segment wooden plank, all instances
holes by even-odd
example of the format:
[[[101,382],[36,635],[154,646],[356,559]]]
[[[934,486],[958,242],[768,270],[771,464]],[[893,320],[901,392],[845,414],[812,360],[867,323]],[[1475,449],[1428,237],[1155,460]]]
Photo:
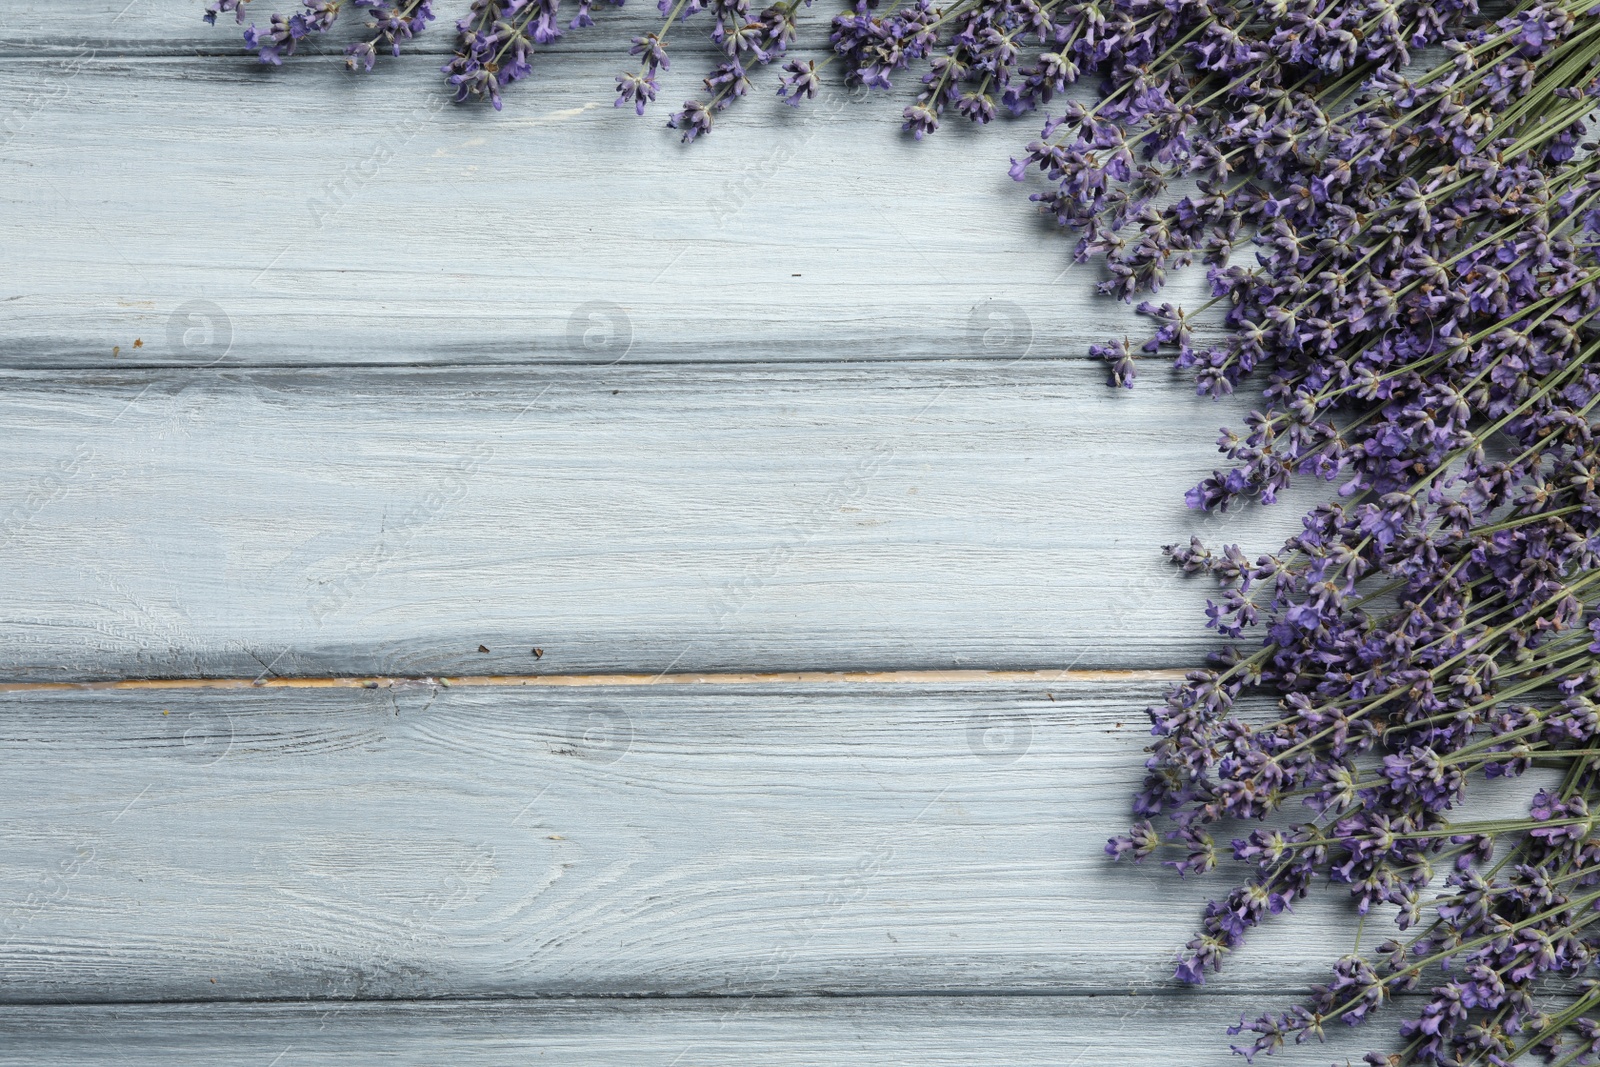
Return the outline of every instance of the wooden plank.
[[[1158,546],[1200,532],[1265,550],[1299,522],[1295,504],[1210,518],[1186,510],[1181,494],[1209,469],[1210,426],[1243,422],[1245,404],[1200,402],[1162,378],[1137,391],[1108,390],[1082,365],[961,363],[432,370],[236,371],[10,374],[0,377],[0,560],[0,679],[77,680],[131,676],[557,673],[627,671],[1127,668],[1193,666],[1215,645],[1202,620],[1210,583],[1185,578],[1161,559]]]
[[[1002,1064],[1015,1067],[1115,1064],[1131,1067],[1230,1067],[1242,1061],[1228,1052],[1225,1023],[1281,1002],[1268,992],[1248,996],[1156,997],[1018,997],[601,1001],[202,1005],[14,1007],[0,1015],[0,1064],[33,1067],[142,1067],[252,1063],[282,1067],[352,1067],[365,1064],[478,1065],[541,1062],[569,1065],[682,1065],[854,1065],[912,1064],[948,1067]],[[1355,1061],[1374,1043],[1388,1050],[1384,1027],[1410,1004],[1390,1008],[1362,1031],[1329,1028],[1330,1042],[1284,1049],[1270,1061],[1285,1067]]]
[[[67,58],[86,48],[98,56],[221,56],[256,61],[253,53],[243,52],[241,27],[229,13],[212,26],[202,21],[206,0],[82,0],[67,7],[44,0],[9,0],[0,13],[0,56]],[[610,3],[597,3],[592,12],[598,26],[584,31],[566,31],[558,44],[536,49],[536,61],[555,64],[570,53],[599,52],[611,55],[619,69],[636,59],[627,55],[627,43],[634,34],[661,29],[662,18],[655,3],[631,3],[619,8]],[[344,43],[361,38],[366,21],[364,13],[347,10],[332,32],[303,40],[294,59],[303,63],[341,62]],[[466,11],[466,0],[453,7],[441,2],[433,4],[440,17],[421,36],[407,43],[407,55],[448,56],[454,47],[453,21]],[[679,71],[676,56],[710,48],[708,16],[700,16],[672,30],[673,72]],[[800,47],[824,47],[834,8],[821,5],[799,9]],[[273,11],[290,11],[293,5],[267,0],[248,0],[246,23],[265,26]],[[660,78],[673,92],[694,85],[699,75],[692,66],[678,79]]]
[[[750,995],[927,992],[1121,993],[1168,989],[1172,953],[1191,935],[1205,897],[1226,887],[1221,878],[1185,883],[1163,870],[1110,864],[1103,841],[1126,826],[1148,736],[1142,711],[1162,687],[1101,685],[807,686],[39,693],[0,696],[0,901],[0,998],[11,1002],[597,995]],[[1305,902],[1240,952],[1215,990],[1299,991],[1320,978],[1351,937],[1348,897],[1333,890]],[[1506,811],[1523,810],[1538,778],[1474,786]]]
[[[836,94],[798,113],[767,93],[743,103],[713,138],[685,148],[658,118],[641,121],[609,106],[624,46],[561,58],[500,113],[445,104],[435,63],[420,56],[371,78],[353,77],[327,57],[273,72],[243,57],[39,59],[24,35],[77,25],[77,6],[53,5],[10,20],[10,58],[0,60],[0,98],[18,101],[1,123],[0,178],[22,210],[0,214],[0,240],[12,258],[0,285],[0,366],[52,366],[544,362],[981,358],[995,360],[1081,358],[1088,344],[1144,329],[1125,305],[1092,295],[1095,269],[1068,270],[1070,244],[1044,224],[1005,168],[1035,131],[1033,122],[991,132],[956,131],[916,144],[898,133],[900,101],[882,95],[855,106]],[[117,36],[144,12],[162,28],[183,22],[166,6],[131,9]],[[1196,307],[1204,278],[1190,271],[1173,290]],[[684,89],[697,83],[685,58]]]

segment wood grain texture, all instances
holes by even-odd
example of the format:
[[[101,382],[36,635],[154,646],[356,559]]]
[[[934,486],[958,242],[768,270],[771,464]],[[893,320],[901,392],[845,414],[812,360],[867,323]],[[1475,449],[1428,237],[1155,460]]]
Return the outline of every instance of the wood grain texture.
[[[1160,686],[796,687],[792,686],[541,690],[443,689],[5,695],[0,702],[5,821],[0,824],[0,898],[10,902],[0,937],[0,999],[36,1001],[943,992],[1171,992],[1169,962],[1223,879],[1184,883],[1163,869],[1110,864],[1102,843],[1125,827],[1148,733],[1142,712]],[[1242,949],[1208,991],[1304,990],[1349,946],[1348,898],[1334,891],[1309,899]],[[1523,811],[1538,777],[1476,789],[1495,811]]]
[[[9,0],[0,11],[0,57],[68,58],[86,47],[101,56],[216,56],[255,64],[255,56],[243,50],[240,26],[230,13],[211,26],[202,21],[207,0],[80,0],[68,6],[44,0]],[[611,56],[620,70],[627,62],[627,45],[632,35],[660,29],[662,18],[656,4],[594,4],[595,28],[573,32],[562,21],[563,36],[556,44],[536,48],[536,60],[558,66],[568,54],[597,52]],[[470,0],[435,0],[433,7],[440,17],[420,36],[406,43],[408,56],[449,56],[454,46],[454,20],[465,12]],[[362,13],[346,11],[332,32],[301,41],[296,61],[341,63],[344,43],[361,38],[366,21]],[[837,9],[821,4],[798,10],[799,47],[826,47],[829,23]],[[710,21],[699,15],[671,31],[673,56],[709,48]],[[246,24],[265,25],[273,8],[260,0],[247,0]],[[659,79],[675,93],[696,86],[699,73],[691,66],[680,77]],[[673,74],[680,70],[674,58]]]
[[[641,120],[610,106],[626,34],[603,53],[566,55],[517,93],[503,113],[445,103],[435,61],[417,56],[366,79],[347,74],[336,58],[307,56],[276,72],[246,57],[32,59],[42,47],[15,40],[0,64],[0,98],[16,102],[1,123],[0,178],[16,210],[0,213],[0,241],[11,261],[0,283],[0,365],[13,367],[142,365],[850,360],[933,358],[1080,359],[1089,343],[1145,329],[1127,306],[1092,294],[1096,268],[1069,269],[1071,243],[1049,229],[1005,168],[1036,131],[1032,122],[991,131],[952,130],[919,145],[898,132],[900,101],[881,96],[853,105],[837,93],[798,113],[767,93],[743,103],[711,139],[683,147],[657,117]],[[75,4],[12,18],[10,32],[75,25]],[[1173,289],[1196,303],[1204,278],[1189,271]],[[695,86],[696,60],[684,57],[682,82]],[[163,23],[183,22],[162,5]]]
[[[1265,550],[1299,522],[1295,503],[1207,519],[1184,508],[1181,493],[1209,469],[1201,426],[1242,421],[1245,405],[1200,403],[1159,377],[1135,392],[1107,389],[1081,364],[948,363],[440,370],[229,371],[9,374],[0,379],[0,521],[0,674],[12,680],[194,675],[497,674],[626,671],[1193,666],[1213,644],[1202,614],[1211,583],[1183,578],[1156,548],[1198,532]]]
[[[1101,298],[1004,169],[1037,122],[906,141],[895,96],[787,110],[761,90],[693,148],[609,105],[627,39],[653,20],[636,5],[548,54],[501,114],[444,104],[435,61],[449,37],[439,24],[410,58],[355,79],[326,55],[273,71],[238,53],[237,30],[200,24],[198,0],[14,0],[0,8],[0,199],[0,680],[628,671],[1159,668],[1192,665],[1212,645],[1199,625],[1206,589],[1162,567],[1155,546],[1193,533],[1270,548],[1311,494],[1272,512],[1202,519],[1181,508],[1181,492],[1210,469],[1213,426],[1241,422],[1247,399],[1209,407],[1155,365],[1133,395],[1106,391],[1085,345],[1139,329],[1128,309]],[[0,696],[0,1064],[655,1063],[1232,1063],[1220,1026],[1318,981],[1351,927],[1343,901],[1321,896],[1263,933],[1204,991],[1176,991],[1166,977],[1210,887],[1106,863],[1099,844],[1126,824],[1155,683],[817,684],[817,680],[707,686],[14,692]],[[662,104],[692,93],[710,57],[695,45],[679,51]],[[1486,805],[1516,811],[1534,782],[1502,783]],[[1194,305],[1202,286],[1192,273],[1166,294]],[[830,11],[817,11],[801,47],[818,49]],[[1325,1062],[1329,1049],[1299,1049],[1283,1063]]]
[[[1149,996],[700,1000],[304,1004],[27,1007],[0,1012],[0,1063],[9,1067],[165,1067],[242,1063],[290,1067],[352,1067],[357,1064],[489,1066],[548,1062],[571,1067],[746,1067],[754,1062],[782,1067],[914,1065],[918,1067],[1067,1067],[1116,1064],[1120,1067],[1231,1067],[1243,1062],[1229,1053],[1224,1025],[1277,1001],[1270,992],[1247,996],[1153,997]],[[1324,1067],[1331,1060],[1356,1060],[1376,1042],[1387,1051],[1382,1025],[1412,1006],[1401,1004],[1361,1031],[1330,1030],[1329,1044],[1285,1048],[1270,1061],[1277,1067]]]

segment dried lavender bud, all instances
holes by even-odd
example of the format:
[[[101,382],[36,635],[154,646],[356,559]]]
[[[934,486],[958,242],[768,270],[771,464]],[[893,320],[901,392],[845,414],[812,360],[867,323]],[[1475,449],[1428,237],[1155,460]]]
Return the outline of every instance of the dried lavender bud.
[[[272,14],[267,31],[259,31],[253,23],[243,33],[246,48],[256,52],[261,62],[279,66],[284,57],[291,56],[300,42],[310,36],[326,32],[337,20],[343,0],[301,0],[305,10],[288,16]],[[214,22],[216,12],[208,8],[206,20]],[[236,9],[241,17],[243,12],[241,7]]]
[[[355,7],[369,9],[368,29],[376,31],[376,35],[369,39],[351,43],[345,47],[347,69],[372,71],[379,50],[386,50],[395,58],[401,54],[400,40],[408,40],[421,33],[434,18],[431,0],[353,0]]]
[[[786,103],[797,107],[802,101],[814,98],[820,90],[820,78],[814,61],[790,60],[784,67],[784,74],[780,81],[778,94]]]
[[[229,12],[235,13],[235,21],[241,24],[245,21],[246,7],[252,0],[215,0],[206,7],[203,17],[206,22],[214,25],[219,15]]]

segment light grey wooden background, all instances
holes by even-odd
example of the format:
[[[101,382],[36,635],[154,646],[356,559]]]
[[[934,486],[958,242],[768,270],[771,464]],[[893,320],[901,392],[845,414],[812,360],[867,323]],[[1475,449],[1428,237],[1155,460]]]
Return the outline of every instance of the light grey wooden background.
[[[1039,1063],[1228,1063],[1223,1027],[1241,1012],[1285,1005],[1347,947],[1344,904],[1318,898],[1265,934],[1203,991],[1173,989],[1166,977],[1208,888],[1104,862],[1102,841],[1125,826],[1146,737],[1141,709],[1206,649],[1203,588],[1162,567],[1157,546],[1195,533],[1267,547],[1298,523],[1295,506],[1204,520],[1183,510],[1180,493],[1210,468],[1215,427],[1240,420],[1249,398],[1209,404],[1158,365],[1132,394],[1106,389],[1084,346],[1132,327],[1126,308],[1101,300],[1004,171],[1029,129],[951,130],[919,146],[897,135],[893,100],[786,110],[761,94],[695,147],[609,106],[611,78],[643,13],[619,15],[547,56],[500,113],[443,106],[434,61],[417,57],[353,79],[329,56],[266,71],[235,51],[236,30],[201,24],[199,0],[1,3],[0,421],[0,731],[6,804],[0,825],[0,1063]],[[686,685],[64,690],[55,684],[132,679],[595,674],[751,674]],[[706,62],[697,46],[677,62],[663,100],[681,100]],[[926,672],[846,682],[762,677],[792,671]],[[1285,1056],[1305,1063],[1360,1053],[1360,1038]]]

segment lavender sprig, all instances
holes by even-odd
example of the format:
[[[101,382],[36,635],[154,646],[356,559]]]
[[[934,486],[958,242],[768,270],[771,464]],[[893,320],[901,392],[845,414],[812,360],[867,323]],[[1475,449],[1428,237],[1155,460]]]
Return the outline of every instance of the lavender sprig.
[[[563,35],[559,22],[559,0],[472,0],[468,14],[457,21],[457,47],[455,57],[441,68],[455,92],[456,102],[487,99],[497,111],[502,108],[501,88],[531,74],[531,58],[536,45],[551,44]],[[590,2],[583,0],[567,28],[574,29],[593,25]],[[624,0],[613,0],[620,7]]]
[[[203,17],[206,22],[214,25],[220,15],[230,12],[234,13],[236,22],[241,24],[245,21],[246,7],[252,0],[215,0],[206,7]]]
[[[345,50],[347,69],[372,71],[379,50],[388,50],[396,59],[401,53],[401,40],[409,40],[420,34],[435,17],[430,0],[401,0],[397,3],[390,0],[354,0],[355,7],[369,9],[368,29],[378,31],[375,37],[347,45]]]
[[[683,109],[669,117],[668,126],[682,131],[682,141],[689,142],[711,130],[714,116],[748,93],[749,83],[747,66],[765,66],[783,58],[796,37],[800,0],[788,0],[767,8],[751,20],[744,0],[726,6],[727,20],[720,12],[713,39],[730,58],[717,66],[703,82],[710,96],[709,101],[686,100]],[[814,62],[803,66],[796,60],[787,64],[778,92],[792,105],[814,96],[820,84]]]
[[[300,42],[311,36],[323,33],[331,28],[339,16],[343,0],[301,0],[304,10],[288,15],[272,14],[266,31],[258,30],[253,23],[245,30],[243,36],[246,47],[256,53],[261,62],[279,66],[285,57],[293,55]],[[207,10],[206,20],[214,23],[217,14],[229,8],[229,0],[221,0]],[[237,20],[243,22],[243,5],[250,0],[233,0],[232,9],[236,11]]]

